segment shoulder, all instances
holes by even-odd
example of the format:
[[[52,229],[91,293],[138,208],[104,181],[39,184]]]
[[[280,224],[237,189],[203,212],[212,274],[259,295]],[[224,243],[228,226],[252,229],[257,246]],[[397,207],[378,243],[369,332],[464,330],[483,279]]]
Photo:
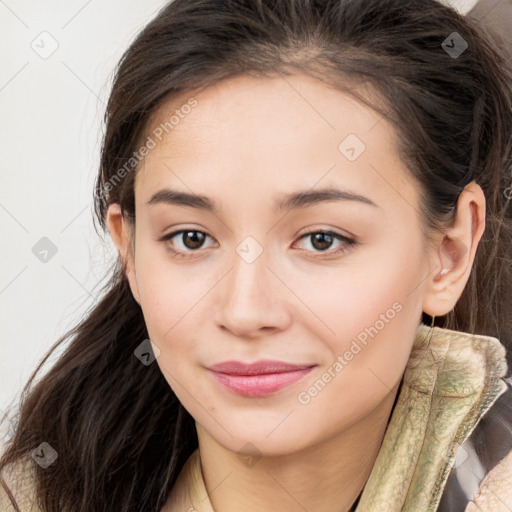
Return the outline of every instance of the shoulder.
[[[490,468],[481,481],[477,490],[466,507],[465,512],[510,512],[512,504],[512,388],[510,378],[504,379],[508,386],[507,390],[497,401],[482,420],[482,427],[486,432],[478,430],[473,437],[474,441],[479,448],[480,459],[485,467]]]
[[[453,467],[441,497],[438,512],[512,512],[512,490],[512,383],[510,378],[502,378],[506,386],[504,391],[485,414],[481,417],[474,430],[469,437],[458,449]]]
[[[511,510],[510,506],[512,503],[512,451],[486,475],[473,499],[466,508],[466,512],[508,512]]]
[[[19,512],[42,512],[40,508],[36,507],[34,498],[35,494],[34,489],[33,473],[31,464],[28,462],[24,464],[18,464],[14,467],[3,471],[0,476],[0,512],[15,512],[18,510],[13,506],[9,493],[14,497],[19,508]],[[7,492],[6,487],[10,490]]]

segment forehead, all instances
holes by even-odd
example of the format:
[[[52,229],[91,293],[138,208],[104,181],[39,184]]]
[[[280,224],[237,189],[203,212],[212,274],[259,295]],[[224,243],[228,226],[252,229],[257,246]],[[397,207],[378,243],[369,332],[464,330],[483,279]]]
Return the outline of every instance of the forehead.
[[[397,153],[397,132],[383,116],[346,93],[328,86],[310,76],[296,75],[259,78],[247,76],[240,76],[219,82],[201,91],[184,92],[163,103],[151,118],[145,135],[154,138],[155,146],[144,159],[137,177],[137,187],[146,200],[157,186],[180,183],[179,176],[185,177],[191,188],[218,189],[219,181],[228,186],[249,188],[254,185],[256,190],[287,189],[298,184],[311,186],[323,179],[342,184],[352,185],[387,196],[392,201],[397,199],[398,190],[414,199],[416,184]]]
[[[170,149],[176,152],[180,150],[180,135],[186,137],[192,134],[205,136],[208,132],[214,141],[216,135],[225,134],[231,128],[241,135],[240,129],[250,131],[251,123],[264,123],[267,128],[262,130],[258,127],[259,135],[269,134],[274,141],[273,129],[283,127],[287,130],[278,134],[281,141],[287,134],[294,136],[298,123],[304,128],[309,126],[312,132],[342,132],[348,128],[362,135],[382,120],[381,115],[349,95],[305,74],[297,74],[292,76],[256,77],[241,75],[218,82],[202,90],[182,92],[163,102],[148,121],[149,131],[162,128],[164,138],[173,133],[174,144],[167,140]],[[193,98],[195,107],[190,107]]]

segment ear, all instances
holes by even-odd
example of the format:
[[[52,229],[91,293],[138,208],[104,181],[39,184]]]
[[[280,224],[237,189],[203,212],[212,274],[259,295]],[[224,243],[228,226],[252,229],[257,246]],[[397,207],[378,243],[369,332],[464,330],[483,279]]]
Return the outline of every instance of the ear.
[[[123,217],[119,203],[113,203],[108,207],[106,219],[110,234],[113,241],[119,252],[132,293],[136,301],[140,304],[140,298],[136,278],[134,258],[134,235],[132,225]]]
[[[462,294],[470,275],[478,245],[485,230],[485,217],[486,203],[484,194],[480,186],[473,181],[467,185],[461,193],[458,200],[455,215],[451,225],[444,233],[440,241],[432,248],[431,259],[434,271],[430,273],[426,284],[422,310],[430,316],[444,316],[453,309]]]

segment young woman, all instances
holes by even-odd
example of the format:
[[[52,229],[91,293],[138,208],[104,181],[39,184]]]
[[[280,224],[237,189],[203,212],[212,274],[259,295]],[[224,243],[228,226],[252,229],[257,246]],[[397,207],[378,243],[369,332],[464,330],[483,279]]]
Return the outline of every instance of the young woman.
[[[95,194],[97,221],[109,232],[120,254],[102,299],[64,339],[71,342],[58,362],[31,390],[28,382],[15,433],[0,461],[4,481],[1,510],[210,512],[257,511],[506,511],[512,508],[512,392],[510,388],[510,349],[512,341],[512,98],[510,65],[475,24],[435,0],[173,0],[139,35],[119,63],[106,114],[106,130]]]

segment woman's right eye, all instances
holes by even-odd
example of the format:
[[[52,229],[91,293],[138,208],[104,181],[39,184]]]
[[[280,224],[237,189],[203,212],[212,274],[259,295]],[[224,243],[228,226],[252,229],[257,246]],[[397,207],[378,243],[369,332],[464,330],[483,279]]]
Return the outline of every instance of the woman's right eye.
[[[158,240],[159,242],[163,242],[167,250],[176,255],[180,255],[184,257],[188,254],[196,252],[201,248],[207,238],[211,238],[208,234],[202,231],[194,229],[182,229],[162,236]],[[181,247],[176,248],[176,244]],[[172,241],[176,238],[176,242]]]

